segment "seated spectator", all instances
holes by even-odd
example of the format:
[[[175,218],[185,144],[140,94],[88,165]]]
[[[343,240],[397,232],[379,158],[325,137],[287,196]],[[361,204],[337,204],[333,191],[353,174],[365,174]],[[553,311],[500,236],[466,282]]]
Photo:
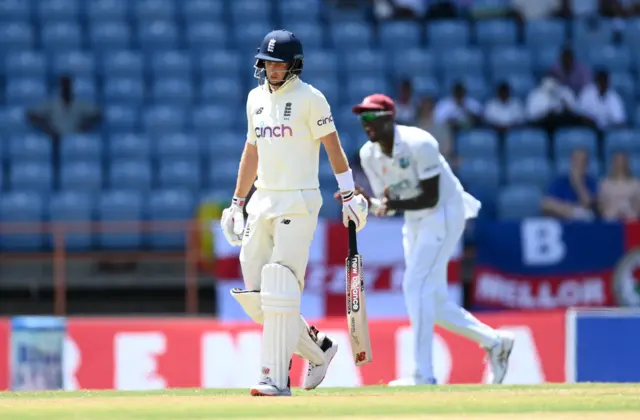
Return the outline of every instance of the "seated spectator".
[[[542,210],[550,216],[571,220],[594,220],[596,213],[596,204],[597,184],[596,179],[587,173],[589,159],[588,152],[582,149],[575,149],[571,156],[571,165],[569,174],[560,176],[553,180],[545,196],[542,201]]]
[[[101,119],[101,114],[98,108],[82,101],[76,100],[73,93],[73,82],[70,76],[61,76],[59,80],[60,96],[54,98],[50,101],[42,105],[27,111],[27,118],[30,123],[48,135],[53,142],[53,151],[54,167],[58,167],[60,158],[60,140],[65,135],[89,131],[99,123]]]
[[[575,97],[572,91],[568,87],[562,86],[553,75],[549,75],[541,80],[541,84],[532,91],[528,96],[526,106],[526,116],[529,123],[546,129],[551,132],[558,128],[566,126],[587,125],[592,125],[590,121],[577,113],[577,106]]]
[[[598,71],[595,76],[594,83],[587,85],[580,94],[578,101],[578,107],[581,114],[593,121],[598,128],[602,130],[614,128],[623,126],[626,122],[626,113],[623,101],[621,97],[610,85],[609,76],[606,71]]]
[[[613,155],[611,163],[611,169],[608,176],[601,181],[599,189],[599,194],[598,199],[600,212],[605,220],[633,221],[640,219],[640,181],[631,174],[628,157],[625,153],[619,152]]]
[[[551,68],[551,74],[558,80],[560,84],[564,85],[572,89],[574,93],[578,93],[582,89],[591,82],[591,74],[588,67],[584,64],[577,61],[575,58],[573,50],[569,47],[565,47],[561,52],[558,63]]]
[[[411,81],[405,78],[401,83],[398,97],[395,102],[396,106],[396,120],[398,124],[405,125],[411,125],[415,124],[417,113],[416,104],[414,100]]]
[[[453,149],[453,137],[451,131],[447,125],[435,123],[434,116],[435,100],[431,97],[424,97],[421,102],[418,109],[417,123],[418,127],[428,132],[438,141],[441,154],[452,164],[451,160]]]
[[[503,81],[497,88],[496,93],[496,97],[492,99],[486,104],[484,114],[485,122],[492,126],[496,130],[503,132],[509,129],[524,123],[525,119],[524,107],[522,103],[518,98],[512,97],[509,84]]]
[[[434,123],[441,125],[448,125],[454,130],[471,127],[479,123],[482,110],[481,104],[476,100],[467,96],[466,89],[462,83],[456,82],[452,89],[452,95],[439,100],[434,111]]]

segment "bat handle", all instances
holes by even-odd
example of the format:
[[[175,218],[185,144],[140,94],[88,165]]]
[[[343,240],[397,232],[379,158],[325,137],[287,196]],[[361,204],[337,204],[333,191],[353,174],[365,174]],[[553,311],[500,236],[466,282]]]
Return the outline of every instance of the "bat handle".
[[[355,222],[351,220],[348,221],[349,239],[349,252],[350,256],[352,256],[358,254],[356,226]]]

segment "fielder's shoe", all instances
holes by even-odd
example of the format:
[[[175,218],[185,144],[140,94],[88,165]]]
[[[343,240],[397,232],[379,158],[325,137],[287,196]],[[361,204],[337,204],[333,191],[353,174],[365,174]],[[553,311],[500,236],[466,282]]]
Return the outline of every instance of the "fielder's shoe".
[[[292,395],[290,387],[284,388],[286,389],[281,389],[274,385],[270,378],[265,378],[256,385],[251,388],[250,392],[251,396],[290,396]]]
[[[417,375],[415,375],[410,377],[393,380],[389,382],[389,386],[395,387],[402,386],[408,386],[429,385],[436,385],[437,383],[436,379],[434,378],[425,379]]]
[[[507,374],[509,358],[513,348],[515,339],[514,334],[507,332],[500,332],[499,343],[490,348],[486,348],[487,354],[491,368],[491,371],[488,378],[488,383],[493,384],[501,384]]]
[[[321,384],[325,377],[330,364],[338,350],[338,345],[332,342],[327,336],[320,333],[314,327],[310,327],[317,337],[317,341],[322,340],[320,346],[321,349],[324,353],[326,362],[321,365],[316,365],[309,361],[308,364],[307,374],[304,380],[303,387],[307,390],[313,390]]]

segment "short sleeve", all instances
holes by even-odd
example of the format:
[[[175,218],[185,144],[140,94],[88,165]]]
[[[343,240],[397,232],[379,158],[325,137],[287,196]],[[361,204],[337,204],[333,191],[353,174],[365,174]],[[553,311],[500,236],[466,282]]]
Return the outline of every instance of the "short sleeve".
[[[440,174],[441,169],[440,154],[437,142],[431,139],[423,140],[416,144],[415,149],[415,155],[418,178],[422,180],[428,179]]]
[[[314,140],[321,138],[331,133],[336,131],[334,122],[330,107],[326,99],[322,93],[316,89],[312,89],[309,106],[309,120],[308,122],[312,136]]]
[[[247,121],[247,141],[249,144],[256,145],[257,143],[257,137],[253,125],[253,121],[252,116],[253,114],[252,109],[251,92],[247,99],[246,109]]]

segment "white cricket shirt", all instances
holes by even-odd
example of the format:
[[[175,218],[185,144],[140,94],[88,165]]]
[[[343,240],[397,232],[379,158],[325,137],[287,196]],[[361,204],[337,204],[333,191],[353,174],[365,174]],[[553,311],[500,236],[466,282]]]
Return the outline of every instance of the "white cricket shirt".
[[[439,200],[436,208],[429,209],[405,211],[405,218],[421,217],[432,213],[440,206],[456,195],[462,197],[464,189],[443,156],[440,154],[438,144],[435,138],[421,128],[400,125],[396,125],[395,130],[393,152],[391,158],[383,153],[378,143],[368,141],[360,150],[361,165],[369,181],[373,192],[376,197],[383,198],[385,187],[389,187],[390,198],[405,200],[413,198],[421,194],[420,181],[431,178],[439,174]]]
[[[336,131],[329,105],[322,92],[296,78],[274,92],[270,92],[267,83],[255,88],[249,93],[246,107],[248,123],[247,141],[258,148],[258,166],[256,187],[260,189],[284,191],[288,190],[319,189],[318,181],[320,138]]]

